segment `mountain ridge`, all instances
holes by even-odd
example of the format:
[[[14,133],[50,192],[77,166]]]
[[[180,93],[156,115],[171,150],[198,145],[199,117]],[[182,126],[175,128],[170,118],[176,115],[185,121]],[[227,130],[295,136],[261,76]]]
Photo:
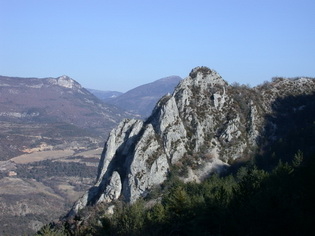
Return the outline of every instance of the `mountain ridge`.
[[[69,122],[83,128],[90,128],[98,130],[98,134],[103,135],[104,131],[109,130],[114,126],[121,117],[129,117],[127,113],[112,106],[103,103],[86,89],[82,87],[79,83],[67,76],[62,76],[55,78],[45,78],[41,79],[35,78],[27,78],[0,76],[0,82],[2,111],[1,112],[0,118],[18,118],[37,117],[44,116],[42,119],[52,119],[45,116],[53,117],[57,121]],[[101,124],[93,118],[93,115],[100,117],[105,120]],[[72,115],[67,111],[71,110]],[[90,107],[86,106],[90,103]]]
[[[151,113],[153,108],[156,103],[160,98],[168,93],[171,93],[177,84],[180,82],[181,78],[178,76],[169,76],[154,81],[150,83],[144,84],[134,88],[114,98],[106,100],[106,102],[112,104],[125,110],[129,111],[133,113],[139,114],[143,117],[148,117]]]
[[[123,94],[122,92],[116,91],[107,90],[107,91],[100,90],[87,88],[87,90],[91,92],[93,94],[100,99],[105,102],[111,99],[119,96]]]
[[[102,202],[110,204],[118,199],[123,199],[128,202],[134,202],[141,197],[145,197],[153,187],[162,184],[167,178],[170,169],[176,166],[182,174],[182,180],[199,182],[215,171],[222,171],[236,160],[247,158],[258,151],[264,138],[272,140],[277,126],[270,120],[266,121],[265,117],[272,116],[274,107],[278,100],[287,96],[312,95],[315,90],[315,79],[301,78],[294,80],[280,78],[276,81],[252,88],[245,86],[233,86],[228,84],[217,72],[206,67],[197,67],[176,87],[172,95],[166,95],[158,102],[150,117],[146,121],[132,120],[124,120],[112,131],[105,145],[98,169],[97,180],[95,184],[73,207],[70,216],[86,206]],[[301,107],[288,106],[286,113],[291,112]],[[269,122],[268,131],[265,123]]]
[[[62,76],[55,78],[28,78],[0,76],[0,103],[1,107],[0,114],[1,135],[0,144],[0,208],[1,234],[8,235],[20,235],[35,232],[43,225],[65,213],[72,204],[72,201],[82,195],[95,178],[92,174],[97,171],[97,166],[104,142],[110,130],[124,118],[132,115],[109,104],[105,104],[74,80],[67,76]]]

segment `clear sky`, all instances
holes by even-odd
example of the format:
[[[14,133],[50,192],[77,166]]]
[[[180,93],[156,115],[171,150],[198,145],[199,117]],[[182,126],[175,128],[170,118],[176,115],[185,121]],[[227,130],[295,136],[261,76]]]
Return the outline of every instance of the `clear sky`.
[[[0,75],[27,77],[55,77],[67,75],[76,80],[84,87],[103,90],[115,90],[124,92],[137,86],[171,75],[187,76],[193,67],[204,65],[216,70],[229,83],[237,82],[254,86],[275,76],[293,77],[298,76],[306,76],[315,77],[315,0],[159,0],[7,0],[0,0]]]

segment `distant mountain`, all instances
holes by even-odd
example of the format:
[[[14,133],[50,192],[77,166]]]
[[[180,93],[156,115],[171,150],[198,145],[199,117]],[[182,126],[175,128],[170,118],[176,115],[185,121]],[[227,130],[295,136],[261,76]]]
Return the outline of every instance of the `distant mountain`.
[[[86,128],[98,134],[106,136],[105,133],[109,131],[118,121],[128,115],[115,107],[102,103],[100,100],[74,80],[66,76],[62,76],[58,78],[47,78],[43,79],[31,78],[16,78],[0,76],[0,101],[1,107],[0,116],[0,120],[4,121],[9,120],[15,120],[42,123],[45,122],[65,122],[82,128]]]
[[[73,198],[78,198],[88,186],[94,182],[94,175],[102,148],[110,130],[118,124],[123,118],[130,117],[129,114],[112,105],[105,104],[74,80],[66,76],[55,78],[21,78],[0,76],[0,125],[1,129],[0,138],[0,214],[1,234],[8,235],[24,235],[33,233],[49,220],[56,218],[65,212],[73,202]]]
[[[0,122],[3,123],[3,135],[13,129],[12,124],[21,126],[20,128],[16,128],[14,133],[6,134],[9,138],[0,140],[0,149],[1,159],[7,159],[21,153],[18,149],[22,149],[16,143],[27,146],[32,142],[28,136],[51,136],[55,137],[60,136],[65,139],[66,136],[77,136],[81,137],[86,135],[106,138],[110,130],[122,119],[130,116],[129,114],[114,106],[105,104],[74,80],[66,76],[62,76],[57,78],[46,78],[42,79],[34,78],[20,78],[0,76]],[[9,145],[5,142],[9,141],[15,145]],[[27,126],[32,127],[26,131]],[[35,142],[40,144],[40,139]]]
[[[92,89],[86,89],[90,92],[103,101],[106,102],[111,99],[113,99],[123,94],[122,92],[114,91],[104,91]]]
[[[174,89],[180,81],[182,79],[178,76],[171,76],[169,77],[163,78],[150,83],[139,86],[115,98],[110,99],[106,101],[106,102],[126,110],[140,115],[143,117],[148,117],[151,113],[155,105],[160,98],[168,93],[172,93]]]

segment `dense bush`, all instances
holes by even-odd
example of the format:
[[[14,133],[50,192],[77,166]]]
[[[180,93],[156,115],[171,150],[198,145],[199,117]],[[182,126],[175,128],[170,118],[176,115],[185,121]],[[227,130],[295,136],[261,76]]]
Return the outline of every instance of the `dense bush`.
[[[70,232],[66,230],[65,233],[69,235],[190,235],[305,235],[312,229],[314,218],[313,213],[315,209],[313,201],[315,197],[315,191],[311,184],[315,182],[315,159],[309,159],[301,164],[301,153],[298,153],[290,164],[279,161],[278,165],[270,172],[252,166],[242,167],[235,173],[224,176],[213,175],[201,184],[193,183],[183,183],[174,176],[167,182],[161,191],[163,196],[161,200],[157,202],[150,208],[144,200],[140,200],[134,204],[121,203],[117,204],[115,213],[111,216],[101,213],[94,218],[89,214],[90,218],[85,223]],[[95,208],[95,211],[104,212],[104,209]]]

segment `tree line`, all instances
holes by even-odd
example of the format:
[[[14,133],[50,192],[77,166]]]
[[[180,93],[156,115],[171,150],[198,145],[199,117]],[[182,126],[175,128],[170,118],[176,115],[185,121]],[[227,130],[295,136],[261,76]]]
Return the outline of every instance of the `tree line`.
[[[303,154],[299,151],[290,163],[285,163],[280,160],[276,166],[270,171],[259,169],[256,165],[248,164],[239,168],[236,172],[221,176],[214,174],[202,183],[182,183],[177,176],[170,176],[167,182],[161,186],[158,197],[154,196],[153,204],[148,204],[150,199],[139,199],[135,204],[116,202],[114,215],[105,214],[106,205],[100,205],[92,207],[85,211],[79,213],[73,221],[60,224],[50,224],[36,235],[111,235],[130,236],[147,235],[151,236],[160,235],[307,235],[312,231],[314,220],[315,200],[315,190],[314,186],[315,176],[315,164],[314,157],[303,161]]]

